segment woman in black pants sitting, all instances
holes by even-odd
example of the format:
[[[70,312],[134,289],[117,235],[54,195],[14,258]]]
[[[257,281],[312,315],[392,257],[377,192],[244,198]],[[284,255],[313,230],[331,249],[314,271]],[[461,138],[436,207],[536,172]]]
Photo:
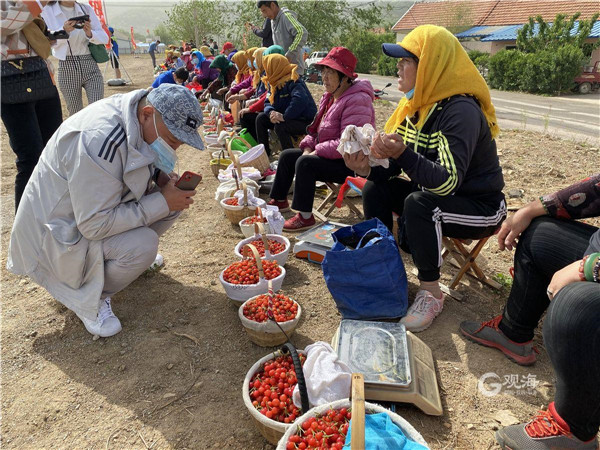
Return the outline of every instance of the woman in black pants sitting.
[[[263,80],[269,92],[265,101],[264,111],[256,117],[256,131],[259,143],[264,145],[266,152],[270,157],[270,151],[268,135],[268,130],[275,130],[281,143],[282,149],[292,148],[292,136],[304,135],[307,127],[312,121],[317,109],[314,101],[305,83],[299,77],[297,73],[297,65],[289,63],[288,59],[284,56],[279,54],[271,54],[263,57],[263,62],[265,73]]]
[[[512,249],[516,244],[514,282],[503,314],[483,323],[467,321],[460,325],[461,333],[474,342],[500,350],[510,359],[522,365],[534,364],[536,358],[532,342],[534,331],[544,313],[548,309],[543,328],[544,341],[557,377],[555,401],[528,423],[505,428],[496,432],[496,438],[502,447],[514,450],[532,450],[556,448],[583,449],[599,449],[596,438],[600,425],[600,276],[600,229],[572,219],[600,216],[600,173],[587,179],[528,204],[503,224],[498,239],[500,249]]]
[[[301,142],[298,148],[288,148],[281,153],[274,183],[271,191],[269,204],[277,206],[283,211],[289,210],[287,195],[295,174],[296,178],[292,208],[299,212],[284,223],[284,231],[300,231],[315,225],[315,220],[312,212],[316,181],[329,181],[342,184],[348,176],[352,176],[353,172],[347,168],[341,155],[337,150],[341,136],[347,126],[354,125],[359,127],[368,123],[375,127],[375,113],[373,105],[374,94],[372,84],[367,80],[358,80],[355,71],[357,60],[351,51],[343,47],[334,47],[318,65],[322,75],[325,92],[321,99],[318,112],[313,122],[307,129],[307,135]]]

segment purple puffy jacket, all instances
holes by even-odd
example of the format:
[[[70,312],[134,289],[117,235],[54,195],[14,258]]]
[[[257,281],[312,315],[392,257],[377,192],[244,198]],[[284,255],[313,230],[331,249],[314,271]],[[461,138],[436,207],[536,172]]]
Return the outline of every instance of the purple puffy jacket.
[[[375,128],[375,113],[373,105],[374,94],[372,84],[366,79],[356,79],[351,87],[346,90],[331,106],[327,114],[323,117],[325,108],[331,98],[331,94],[326,92],[320,100],[319,108],[316,118],[307,130],[307,136],[300,142],[300,148],[310,148],[318,156],[329,159],[339,159],[343,157],[337,150],[341,135],[348,125],[362,126],[369,122]],[[321,125],[317,133],[317,126],[321,119]]]

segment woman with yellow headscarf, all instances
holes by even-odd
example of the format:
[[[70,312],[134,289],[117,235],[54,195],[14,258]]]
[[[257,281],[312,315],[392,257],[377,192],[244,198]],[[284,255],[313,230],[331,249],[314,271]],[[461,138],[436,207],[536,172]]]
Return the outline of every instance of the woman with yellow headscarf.
[[[389,168],[369,167],[368,158],[361,153],[345,156],[346,165],[358,174],[369,178],[362,192],[365,217],[370,218],[378,217],[391,230],[393,225],[392,212],[399,214],[399,241],[402,248],[410,252],[417,268],[420,285],[415,301],[401,321],[410,331],[421,331],[427,328],[443,308],[444,298],[439,286],[442,236],[475,239],[491,236],[506,217],[506,207],[503,192],[504,182],[498,158],[495,139],[499,131],[488,87],[457,39],[445,28],[427,25],[417,27],[398,44],[383,44],[383,53],[398,59],[398,88],[406,94],[385,126],[385,131],[374,139],[371,149],[373,157],[389,159]],[[396,177],[402,173],[411,180]]]
[[[251,87],[242,93],[246,101],[243,109],[240,110],[240,124],[242,128],[247,130],[251,134],[255,141],[257,141],[256,128],[255,124],[257,115],[264,110],[264,103],[266,96],[266,89],[262,80],[264,73],[264,68],[262,63],[263,53],[267,49],[264,47],[260,47],[253,52],[253,67],[254,69]]]
[[[263,144],[268,155],[270,155],[268,131],[274,129],[281,143],[282,149],[292,148],[292,136],[305,135],[307,126],[311,123],[317,111],[316,105],[306,85],[297,73],[295,64],[290,64],[285,56],[276,53],[264,56],[262,61],[265,69],[265,75],[262,79],[269,92],[266,98],[264,110],[256,119],[256,131],[259,143]]]
[[[252,88],[253,78],[255,77],[254,70],[254,53],[257,49],[257,47],[253,47],[245,51],[238,51],[232,58],[232,62],[236,60],[241,61],[242,57],[237,55],[241,54],[245,56],[246,61],[244,74],[240,76],[241,68],[238,72],[238,76],[240,79],[230,90],[225,100],[231,104],[235,102],[245,100],[254,94],[254,89]]]

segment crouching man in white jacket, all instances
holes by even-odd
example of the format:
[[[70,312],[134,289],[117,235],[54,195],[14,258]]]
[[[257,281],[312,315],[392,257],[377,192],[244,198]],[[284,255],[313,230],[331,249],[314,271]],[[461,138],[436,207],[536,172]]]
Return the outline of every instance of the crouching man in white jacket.
[[[168,84],[151,91],[139,90],[98,101],[63,122],[46,146],[25,190],[14,221],[9,248],[7,268],[15,274],[28,275],[68,308],[75,312],[90,333],[106,338],[121,331],[121,323],[111,310],[110,296],[122,290],[148,268],[157,255],[159,237],[171,226],[182,210],[190,206],[195,191],[183,191],[174,186],[177,176],[173,172],[176,160],[175,150],[183,143],[199,149],[204,149],[197,129],[202,123],[202,112],[197,100],[189,90],[181,86]]]

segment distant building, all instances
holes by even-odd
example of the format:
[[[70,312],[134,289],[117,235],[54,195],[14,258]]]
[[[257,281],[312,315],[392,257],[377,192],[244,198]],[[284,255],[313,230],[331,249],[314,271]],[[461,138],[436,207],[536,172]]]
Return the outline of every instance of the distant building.
[[[432,24],[446,27],[457,36],[466,49],[483,51],[492,54],[504,49],[516,47],[517,31],[532,17],[541,16],[548,22],[554,20],[557,14],[563,14],[571,16],[577,12],[581,13],[580,19],[590,19],[595,13],[600,12],[600,3],[596,0],[591,1],[587,0],[446,0],[444,1],[425,1],[414,3],[392,28],[399,41],[415,27],[426,24]],[[596,21],[587,42],[596,42],[600,37],[600,21]],[[592,53],[592,64],[600,59],[600,47]]]

